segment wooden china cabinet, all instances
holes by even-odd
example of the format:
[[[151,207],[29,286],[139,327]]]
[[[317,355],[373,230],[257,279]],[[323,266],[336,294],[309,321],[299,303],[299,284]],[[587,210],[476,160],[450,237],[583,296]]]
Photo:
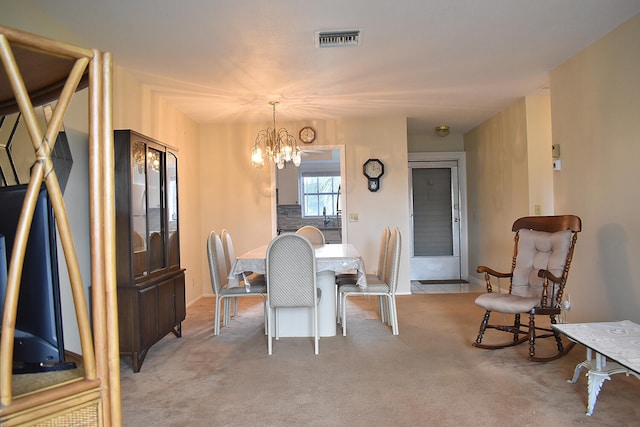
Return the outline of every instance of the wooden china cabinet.
[[[131,357],[134,372],[138,372],[150,347],[170,332],[177,337],[181,337],[181,323],[186,316],[185,295],[185,274],[180,265],[179,246],[177,161],[176,150],[158,141],[131,130],[115,130],[114,135],[116,230],[117,293],[120,340],[120,354]]]

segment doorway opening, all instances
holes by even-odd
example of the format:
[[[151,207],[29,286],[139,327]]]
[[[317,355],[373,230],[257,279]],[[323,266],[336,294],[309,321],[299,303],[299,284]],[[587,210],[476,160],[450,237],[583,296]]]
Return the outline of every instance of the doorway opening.
[[[347,201],[345,194],[346,185],[345,176],[345,145],[314,145],[313,148],[306,148],[303,152],[302,160],[299,168],[288,164],[282,169],[276,169],[272,177],[272,184],[276,195],[274,199],[275,227],[278,234],[285,232],[292,232],[304,225],[313,225],[322,230],[328,243],[346,243],[347,227],[346,221],[342,221],[342,212],[346,211]],[[309,190],[305,191],[302,184],[304,179],[320,182],[331,182],[337,188]]]
[[[410,256],[410,280],[415,281],[438,281],[443,282],[455,280],[459,282],[466,280],[468,272],[466,223],[465,152],[453,153],[409,153],[410,224],[411,229]]]

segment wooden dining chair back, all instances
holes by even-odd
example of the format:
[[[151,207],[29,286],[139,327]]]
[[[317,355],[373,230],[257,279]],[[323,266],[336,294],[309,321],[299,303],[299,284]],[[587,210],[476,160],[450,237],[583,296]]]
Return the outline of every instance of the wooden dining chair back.
[[[325,238],[323,233],[319,228],[312,226],[308,225],[300,228],[296,231],[296,233],[304,236],[310,241],[312,245],[318,245],[325,244]]]
[[[277,337],[278,326],[277,321],[279,308],[296,308],[305,307],[313,310],[314,351],[318,355],[319,339],[318,306],[321,295],[316,283],[316,262],[314,249],[310,241],[301,234],[287,233],[278,236],[271,241],[267,249],[266,259],[268,326],[268,354],[272,355],[272,339],[274,328]]]
[[[554,360],[566,354],[573,347],[574,343],[563,344],[561,335],[550,326],[544,327],[536,323],[536,315],[548,315],[551,325],[555,324],[561,312],[564,292],[577,238],[577,233],[581,231],[581,219],[574,215],[561,215],[557,216],[536,216],[519,218],[513,223],[512,230],[515,234],[511,271],[502,273],[485,266],[478,266],[477,273],[483,273],[488,292],[476,298],[475,303],[486,310],[474,346],[489,349],[503,348],[529,342],[529,361],[547,361]],[[557,351],[550,355],[542,357],[536,354],[535,343],[538,338],[555,338]],[[495,344],[483,343],[484,335],[487,329],[494,329],[501,332],[506,332],[511,336],[508,341]],[[492,311],[507,315],[513,315],[513,323],[506,325],[489,323]],[[509,286],[507,292],[494,292],[495,285],[492,280],[509,279]],[[520,320],[521,314],[529,313],[529,325],[522,325]]]
[[[342,310],[342,314],[341,318],[342,324],[343,336],[346,336],[347,325],[346,312],[346,302],[348,297],[356,295],[375,295],[384,297],[386,303],[384,312],[388,312],[387,321],[391,327],[393,335],[399,335],[396,300],[395,296],[397,288],[400,264],[401,246],[401,233],[396,226],[390,236],[385,259],[383,271],[382,280],[376,280],[376,278],[367,278],[367,285],[365,289],[355,284],[347,284],[339,287],[339,293],[340,303]],[[382,317],[383,323],[386,319]]]
[[[221,307],[224,302],[223,318],[222,321],[224,326],[227,326],[230,320],[230,315],[229,298],[244,297],[260,297],[263,301],[263,310],[265,314],[265,333],[266,331],[266,286],[260,285],[246,287],[244,283],[240,283],[240,286],[228,287],[228,275],[222,241],[215,231],[211,231],[207,240],[207,253],[211,284],[214,295],[216,300],[215,304],[214,323],[214,335],[220,335],[220,321]]]

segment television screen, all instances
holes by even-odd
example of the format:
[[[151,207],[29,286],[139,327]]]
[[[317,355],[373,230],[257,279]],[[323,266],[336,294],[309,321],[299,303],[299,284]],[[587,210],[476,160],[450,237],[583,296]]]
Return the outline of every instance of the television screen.
[[[71,364],[65,363],[59,288],[56,235],[53,211],[46,189],[43,185],[39,192],[26,249],[23,266],[17,311],[14,345],[14,373],[36,372],[72,368]],[[4,235],[6,265],[8,269],[18,222],[27,188],[26,184],[6,187],[0,187],[0,234]],[[5,287],[0,287],[1,297],[4,303]]]

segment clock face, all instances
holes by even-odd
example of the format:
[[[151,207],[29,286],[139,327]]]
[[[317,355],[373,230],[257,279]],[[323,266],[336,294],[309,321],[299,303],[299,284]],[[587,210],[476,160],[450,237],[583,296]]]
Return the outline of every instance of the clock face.
[[[363,171],[365,176],[368,178],[378,178],[383,175],[384,171],[384,167],[381,161],[377,159],[369,159],[364,165]]]
[[[307,126],[302,128],[299,133],[299,139],[304,143],[311,143],[315,140],[316,136],[316,131],[312,128]]]

